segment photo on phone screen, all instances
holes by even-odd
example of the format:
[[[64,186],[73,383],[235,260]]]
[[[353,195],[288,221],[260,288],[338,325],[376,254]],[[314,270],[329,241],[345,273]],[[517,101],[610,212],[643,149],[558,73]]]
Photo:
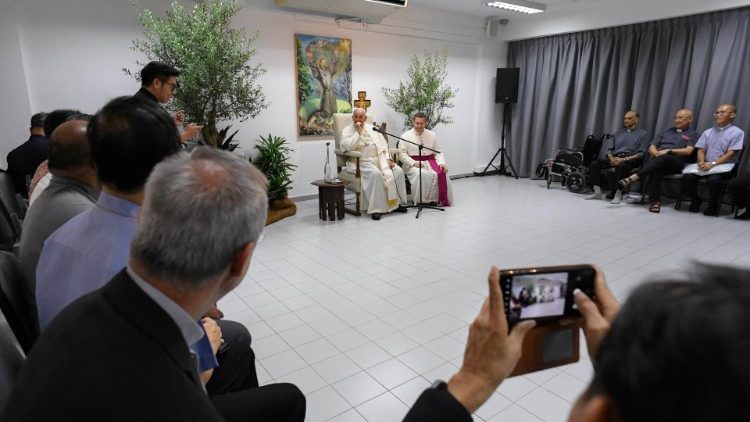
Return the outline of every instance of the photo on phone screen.
[[[530,319],[563,315],[565,310],[568,276],[567,272],[526,275],[520,275],[512,277],[511,294],[511,310],[518,314],[517,319]]]
[[[592,296],[595,270],[589,265],[567,266],[518,269],[502,271],[500,281],[504,297],[504,303],[508,322],[512,325],[519,321],[531,319],[542,321],[571,316],[579,315],[574,303],[572,293],[574,289],[579,288],[587,294]]]

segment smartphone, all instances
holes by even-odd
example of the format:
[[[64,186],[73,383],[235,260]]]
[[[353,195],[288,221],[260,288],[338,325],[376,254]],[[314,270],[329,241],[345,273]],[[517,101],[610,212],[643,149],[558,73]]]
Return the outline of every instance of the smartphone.
[[[500,272],[500,286],[503,293],[505,312],[509,327],[521,321],[532,319],[540,323],[550,322],[564,318],[581,316],[573,299],[573,290],[579,289],[594,299],[594,283],[596,272],[592,266],[587,264],[578,265],[558,266],[504,270]]]

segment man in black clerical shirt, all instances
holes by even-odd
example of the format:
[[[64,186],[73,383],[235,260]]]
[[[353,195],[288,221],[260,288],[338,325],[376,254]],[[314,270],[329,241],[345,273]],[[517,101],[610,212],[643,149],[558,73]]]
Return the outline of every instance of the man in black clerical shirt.
[[[616,181],[628,176],[631,171],[640,165],[648,142],[648,133],[644,130],[636,127],[639,121],[639,115],[634,109],[625,113],[623,120],[624,128],[617,132],[611,140],[612,144],[607,147],[603,144],[602,148],[608,148],[606,157],[592,162],[590,170],[590,175],[593,186],[594,192],[584,199],[602,199],[601,184],[601,171],[610,168],[614,168]],[[613,205],[621,202],[622,190],[614,186],[607,198],[612,200]]]
[[[649,157],[643,167],[637,173],[619,181],[620,187],[625,191],[635,182],[649,176],[647,191],[650,202],[649,212],[659,213],[661,204],[661,178],[666,175],[680,173],[689,160],[693,153],[695,144],[701,134],[690,127],[693,120],[693,112],[689,109],[682,109],[677,111],[674,117],[674,126],[655,137],[650,144],[648,151]]]

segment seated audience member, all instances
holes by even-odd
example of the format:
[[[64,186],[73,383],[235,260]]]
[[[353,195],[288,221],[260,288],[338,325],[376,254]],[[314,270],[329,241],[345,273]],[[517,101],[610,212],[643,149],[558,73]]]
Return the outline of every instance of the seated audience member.
[[[715,126],[704,131],[695,146],[698,150],[697,155],[697,166],[701,173],[690,173],[684,175],[682,196],[690,198],[691,203],[688,211],[695,213],[699,212],[702,200],[697,193],[697,185],[699,178],[705,177],[707,182],[709,194],[709,201],[708,208],[704,211],[704,215],[715,216],[719,215],[721,183],[731,176],[731,172],[712,173],[711,171],[714,167],[727,163],[735,163],[743,147],[744,133],[741,129],[733,125],[732,122],[736,116],[736,106],[729,104],[725,104],[718,107],[714,114]]]
[[[170,157],[156,167],[149,179],[128,264],[102,287],[82,297],[61,312],[39,339],[18,376],[3,421],[89,420],[114,421],[262,421],[303,422],[305,415],[305,396],[292,384],[276,384],[219,395],[207,395],[198,374],[193,345],[205,334],[196,321],[243,280],[266,220],[267,206],[266,180],[263,175],[246,161],[225,151],[204,148]],[[130,118],[114,112],[123,100],[112,100],[93,123],[93,137],[113,137],[112,131],[128,130]],[[133,142],[151,132],[164,136],[163,128],[133,128]],[[137,108],[133,114],[145,114],[174,126],[167,113],[145,113]],[[168,138],[176,144],[178,136],[176,130]]]
[[[21,194],[24,198],[28,197],[27,182],[27,178],[31,178],[39,164],[47,159],[49,150],[48,143],[48,139],[45,135],[44,124],[47,114],[45,113],[37,113],[32,116],[30,122],[30,138],[22,144],[11,151],[7,156],[8,172],[13,183],[14,188],[17,193]]]
[[[651,143],[648,149],[649,156],[644,165],[637,173],[619,181],[622,190],[626,192],[632,184],[648,176],[648,194],[650,202],[649,212],[659,213],[661,206],[661,178],[666,175],[680,173],[693,153],[695,144],[700,134],[690,127],[693,120],[693,112],[688,109],[682,109],[677,111],[674,117],[674,126],[658,135]]]
[[[157,163],[180,150],[179,136],[171,117],[157,105],[132,97],[124,97],[110,101],[88,125],[88,138],[92,158],[102,190],[94,207],[74,217],[52,234],[45,243],[38,261],[36,295],[40,326],[43,331],[63,308],[79,297],[102,286],[127,265],[131,242],[137,227],[136,216],[144,195],[143,190],[147,177]],[[240,386],[258,386],[250,335],[244,326],[236,322],[223,320],[218,323],[229,349],[217,356],[205,337],[199,349],[204,354],[197,356],[204,379],[209,380],[206,386],[210,394],[230,391]],[[207,319],[202,322],[209,329],[213,329],[213,321]],[[219,369],[211,371],[219,364]]]
[[[37,168],[30,181],[28,193],[29,193],[29,206],[34,203],[44,189],[48,186],[51,179],[51,174],[49,173],[48,160],[44,160]]]
[[[52,132],[50,139],[49,165],[53,176],[49,187],[43,191],[38,200],[28,211],[24,220],[19,252],[20,265],[25,279],[30,285],[30,292],[35,292],[36,268],[44,242],[50,235],[71,218],[94,206],[98,193],[98,184],[95,171],[93,167],[86,133],[88,122],[84,120],[73,120],[64,123]]]
[[[406,191],[404,173],[402,169],[390,158],[388,144],[384,137],[373,129],[371,124],[366,123],[366,110],[359,108],[354,108],[352,116],[353,123],[342,130],[341,148],[346,151],[355,151],[361,153],[360,166],[363,202],[367,207],[367,213],[371,215],[373,220],[380,220],[381,214],[393,211],[405,212],[408,210],[402,205],[406,200]],[[347,162],[346,170],[354,174],[356,170],[356,162],[352,159]]]
[[[750,397],[750,366],[746,364],[750,343],[747,328],[750,324],[750,271],[729,268],[700,266],[685,279],[673,278],[644,284],[635,290],[621,309],[607,287],[601,272],[597,275],[594,302],[579,290],[574,293],[576,303],[584,317],[584,333],[594,369],[593,380],[574,405],[568,418],[570,422],[587,421],[653,422],[674,421],[727,421],[744,420],[750,410],[746,397]],[[528,326],[518,325],[508,334],[497,270],[493,268],[489,280],[490,296],[470,329],[463,365],[447,384],[441,383],[423,392],[404,420],[409,422],[424,421],[470,421],[472,415],[512,371],[521,354],[521,345]]]
[[[45,119],[44,130],[48,137],[52,134],[57,127],[66,121],[73,119],[90,121],[91,116],[72,109],[58,109],[49,113]],[[51,176],[48,170],[48,160],[45,159],[36,169],[31,179],[28,191],[29,205],[33,204],[40,194],[49,184]]]
[[[435,132],[426,129],[427,118],[424,113],[419,112],[414,115],[412,120],[413,128],[400,135],[404,139],[438,151],[423,150],[420,157],[418,146],[405,142],[399,142],[399,160],[402,164],[402,168],[411,185],[411,192],[413,201],[416,205],[420,199],[420,187],[421,185],[422,203],[436,202],[439,206],[450,206],[452,202],[452,187],[447,176],[448,168]],[[420,179],[420,167],[421,169],[421,182]]]
[[[734,200],[734,205],[740,209],[746,209],[743,213],[737,215],[735,218],[741,220],[746,220],[750,219],[750,171],[745,171],[743,174],[733,179],[727,183],[727,187],[731,193]]]
[[[632,110],[625,113],[624,118],[624,129],[615,133],[605,159],[599,159],[592,162],[590,169],[590,175],[593,185],[594,192],[584,199],[602,199],[601,182],[601,171],[610,168],[615,168],[615,180],[619,180],[628,176],[632,170],[640,166],[648,141],[648,133],[644,130],[636,127],[639,121],[639,114]],[[611,203],[616,204],[621,203],[622,191],[619,187],[613,187],[607,198],[612,199]]]
[[[153,61],[146,64],[140,73],[142,87],[134,95],[135,97],[158,104],[164,104],[169,102],[174,95],[179,85],[177,78],[181,73],[178,69],[161,62]],[[180,111],[173,116],[176,125],[181,128],[184,127],[184,131],[180,134],[180,141],[186,142],[196,136],[201,130],[203,126],[199,126],[193,123],[188,124],[184,126],[185,116],[184,112]]]

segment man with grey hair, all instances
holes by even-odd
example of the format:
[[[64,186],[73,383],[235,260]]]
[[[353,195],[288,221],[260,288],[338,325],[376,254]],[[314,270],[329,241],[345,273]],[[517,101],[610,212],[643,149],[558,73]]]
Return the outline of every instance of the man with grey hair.
[[[373,125],[366,122],[366,111],[361,108],[354,108],[352,116],[353,124],[344,128],[342,133],[341,148],[345,151],[354,151],[362,154],[359,158],[362,189],[363,203],[373,220],[380,220],[381,214],[393,211],[400,212],[408,211],[402,204],[406,203],[406,195],[405,178],[403,170],[390,158],[388,144],[385,138],[375,130]],[[353,159],[347,162],[346,171],[356,173],[356,164]]]
[[[192,154],[180,153],[157,165],[148,181],[128,265],[103,287],[79,299],[61,312],[40,338],[21,371],[3,420],[40,421],[54,419],[107,420],[112,421],[157,420],[244,421],[249,420],[304,421],[306,397],[292,384],[275,384],[213,396],[207,395],[200,379],[192,345],[205,335],[197,322],[208,309],[243,280],[265,224],[267,201],[265,177],[246,161],[225,151],[204,148],[195,150]]]
[[[94,207],[72,218],[57,230],[45,241],[36,270],[36,296],[40,327],[43,332],[62,309],[83,295],[103,286],[127,265],[131,243],[137,228],[137,215],[144,197],[144,185],[154,167],[162,160],[180,151],[179,135],[171,117],[157,105],[132,97],[121,97],[107,103],[89,123],[87,135],[93,161],[102,190]],[[198,353],[197,359],[207,391],[212,395],[230,392],[258,386],[250,334],[245,326],[234,321],[218,320],[220,312],[214,308],[202,321],[208,335],[201,338],[194,348]]]
[[[743,148],[744,136],[744,131],[733,125],[737,110],[736,106],[732,104],[721,104],[714,113],[715,126],[704,131],[695,146],[697,150],[697,163],[691,168],[686,168],[683,180],[682,193],[683,197],[688,197],[691,201],[689,212],[698,213],[703,200],[698,196],[697,188],[698,180],[705,177],[709,193],[708,207],[703,214],[707,216],[718,216],[720,211],[721,189],[722,183],[734,174],[734,168],[738,161]]]

